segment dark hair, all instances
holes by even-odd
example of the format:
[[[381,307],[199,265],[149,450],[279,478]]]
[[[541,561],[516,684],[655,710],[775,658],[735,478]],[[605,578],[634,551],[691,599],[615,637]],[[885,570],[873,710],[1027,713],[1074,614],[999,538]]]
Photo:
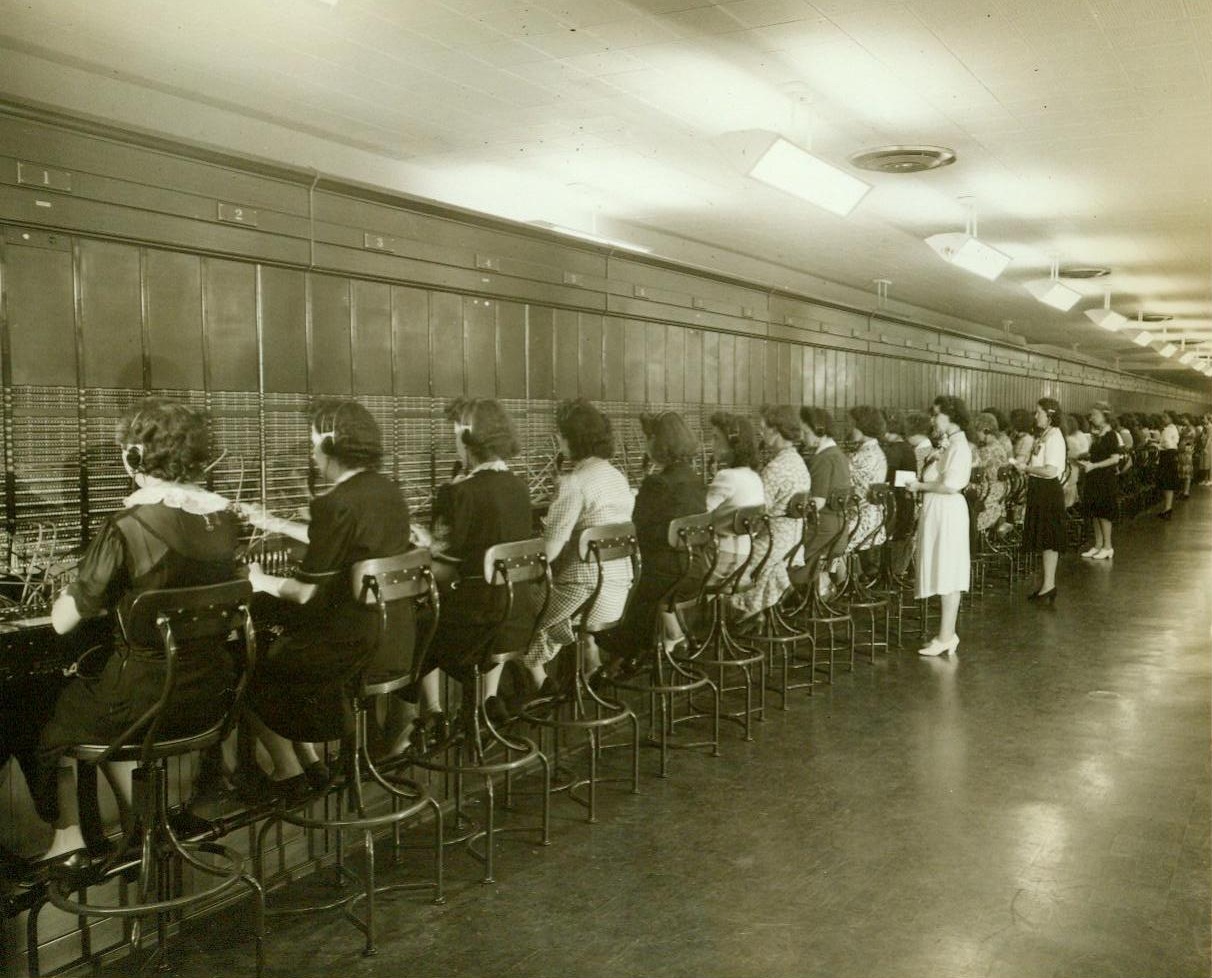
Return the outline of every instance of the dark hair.
[[[984,407],[980,413],[992,415],[996,422],[998,431],[1007,432],[1010,430],[1010,422],[1005,412],[995,407]]]
[[[1079,429],[1076,417],[1071,414],[1066,413],[1061,415],[1060,422],[1060,427],[1067,438],[1074,435]]]
[[[662,466],[677,462],[686,462],[692,460],[698,452],[699,445],[698,440],[680,414],[670,411],[666,411],[654,415],[640,414],[640,424],[646,438],[652,441],[652,460]]]
[[[579,461],[588,457],[611,458],[615,449],[611,423],[607,417],[585,398],[561,401],[556,409],[556,427],[568,444],[572,461]]]
[[[923,411],[911,410],[906,413],[904,424],[906,432],[906,437],[914,435],[930,436],[932,424],[930,416]]]
[[[518,453],[520,449],[512,420],[498,401],[486,398],[456,399],[447,409],[447,416],[456,423],[467,426],[468,430],[462,432],[461,438],[471,457],[479,462],[510,458]],[[452,414],[457,405],[457,413]]]
[[[1048,416],[1050,425],[1054,427],[1060,427],[1062,415],[1060,404],[1056,399],[1049,397],[1045,397],[1037,400],[1037,405],[1045,411]]]
[[[828,436],[836,439],[836,425],[832,416],[828,410],[819,407],[803,406],[799,412],[801,423],[811,429],[818,438]]]
[[[967,406],[963,399],[953,395],[939,395],[932,401],[932,406],[937,407],[940,413],[944,414],[955,424],[965,431],[970,427],[971,419]]]
[[[1019,409],[1013,409],[1010,413],[1010,420],[1011,430],[1020,433],[1031,433],[1035,428],[1031,412],[1025,409]]]
[[[880,438],[887,432],[887,426],[884,416],[877,408],[867,405],[861,405],[850,409],[848,413],[855,426],[864,436],[872,438]]]
[[[723,436],[728,445],[729,459],[716,459],[726,463],[728,467],[748,467],[756,471],[758,467],[760,456],[756,435],[753,426],[748,419],[742,416],[725,412],[714,412],[710,418],[710,425]]]
[[[118,442],[125,450],[138,445],[140,451],[132,453],[131,464],[133,469],[154,477],[174,482],[197,481],[203,476],[209,456],[209,442],[206,414],[178,401],[161,397],[151,397],[143,400],[125,411],[118,424],[116,434]]]
[[[383,455],[382,438],[378,423],[367,409],[356,401],[346,399],[318,401],[311,413],[312,430],[318,435],[327,436],[321,444],[321,450],[347,468],[378,469]]]
[[[794,408],[788,405],[774,405],[764,404],[760,409],[760,417],[767,427],[774,430],[786,440],[796,442],[800,441],[801,433],[798,414]]]

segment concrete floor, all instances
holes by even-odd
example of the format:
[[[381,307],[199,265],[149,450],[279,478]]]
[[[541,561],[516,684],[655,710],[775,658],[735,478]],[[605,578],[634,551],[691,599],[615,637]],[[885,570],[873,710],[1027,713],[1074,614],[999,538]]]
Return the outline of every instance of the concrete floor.
[[[906,650],[857,667],[811,698],[800,691],[785,714],[773,709],[750,745],[728,726],[722,758],[677,754],[669,781],[654,777],[655,756],[646,754],[641,795],[606,789],[600,825],[585,825],[580,808],[557,798],[551,848],[541,849],[518,839],[503,843],[496,887],[478,884],[478,867],[459,851],[448,858],[449,903],[436,908],[417,895],[399,894],[383,903],[380,954],[363,960],[357,933],[331,915],[271,924],[268,972],[273,975],[834,976],[1067,976],[1206,976],[1210,975],[1210,674],[1212,670],[1212,494],[1200,489],[1168,525],[1148,516],[1120,528],[1113,564],[1064,559],[1057,607],[1046,611],[1024,602],[1024,590],[987,596],[962,617],[958,657],[925,661]],[[173,946],[180,975],[251,974],[251,948],[227,917],[194,928]]]

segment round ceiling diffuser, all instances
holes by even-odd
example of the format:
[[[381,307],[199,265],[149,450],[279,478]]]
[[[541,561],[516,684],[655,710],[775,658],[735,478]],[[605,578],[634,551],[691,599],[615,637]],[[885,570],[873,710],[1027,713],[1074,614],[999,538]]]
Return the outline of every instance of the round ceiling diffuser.
[[[857,168],[870,171],[895,174],[914,173],[946,166],[955,162],[956,156],[954,151],[944,147],[924,145],[879,147],[853,154],[848,159]]]
[[[1140,321],[1147,323],[1159,323],[1171,321],[1173,319],[1172,315],[1157,313],[1142,313],[1140,317]]]
[[[1111,274],[1111,269],[1106,267],[1096,266],[1071,266],[1059,270],[1059,277],[1069,279],[1093,279],[1106,277]]]

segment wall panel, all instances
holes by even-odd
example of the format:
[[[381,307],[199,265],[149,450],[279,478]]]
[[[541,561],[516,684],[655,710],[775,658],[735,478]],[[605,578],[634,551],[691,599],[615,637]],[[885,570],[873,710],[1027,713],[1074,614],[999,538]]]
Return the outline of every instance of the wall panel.
[[[0,281],[4,289],[12,383],[18,385],[76,386],[78,374],[72,256],[69,242],[63,241],[61,247],[50,246],[42,247],[8,243],[4,250],[4,276]]]
[[[391,287],[387,283],[356,281],[353,285],[353,388],[357,394],[378,395],[389,395],[393,393],[393,343]]]
[[[84,239],[77,242],[81,330],[83,345],[85,386],[101,388],[142,388],[144,384],[141,277],[139,249],[131,246]]]
[[[203,262],[204,330],[206,341],[207,386],[210,390],[233,391],[257,391],[259,384],[259,361],[257,343],[256,272],[255,266],[242,262],[205,258]],[[348,344],[345,361],[348,366]]]
[[[465,393],[472,397],[492,397],[496,395],[496,351],[497,347],[496,330],[497,304],[496,300],[464,297],[462,304]]]

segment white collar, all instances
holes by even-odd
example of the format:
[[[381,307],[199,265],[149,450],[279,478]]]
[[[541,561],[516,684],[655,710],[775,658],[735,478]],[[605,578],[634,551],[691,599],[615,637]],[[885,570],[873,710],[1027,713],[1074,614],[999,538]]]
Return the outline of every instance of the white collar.
[[[143,484],[123,501],[124,507],[159,504],[194,515],[207,515],[226,510],[231,503],[226,498],[195,485],[171,482],[147,475],[141,475]]]
[[[477,465],[469,471],[460,475],[454,482],[465,481],[480,472],[485,471],[510,472],[507,463],[501,459],[488,460]]]
[[[816,452],[818,453],[830,447],[836,447],[836,441],[827,435],[819,438],[816,448]]]

